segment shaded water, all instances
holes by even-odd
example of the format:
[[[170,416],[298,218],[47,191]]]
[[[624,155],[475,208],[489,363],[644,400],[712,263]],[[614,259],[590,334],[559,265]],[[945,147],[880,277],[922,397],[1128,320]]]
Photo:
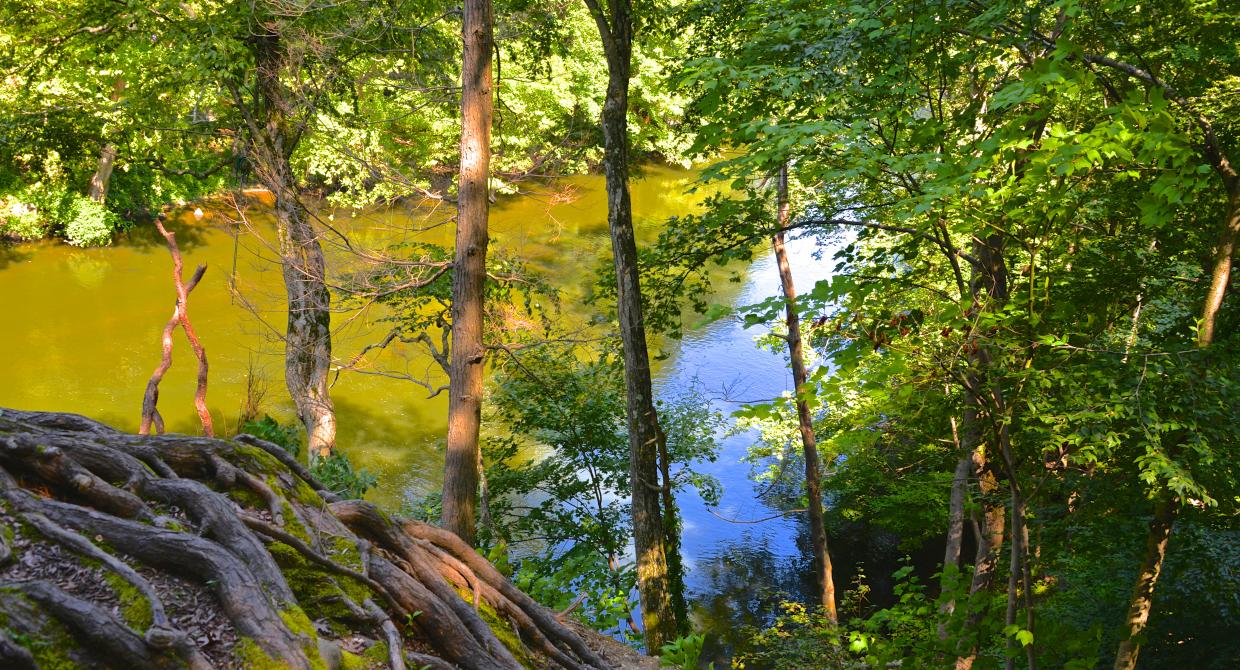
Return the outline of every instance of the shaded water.
[[[137,429],[143,388],[158,359],[159,332],[172,310],[171,263],[162,239],[152,230],[133,231],[108,248],[83,250],[52,243],[0,246],[0,348],[6,358],[0,378],[0,407],[78,412],[129,430]],[[234,228],[223,210],[198,221],[186,213],[173,223],[188,269],[205,262],[209,272],[190,300],[190,313],[211,360],[209,405],[220,428],[233,429],[251,367],[267,379],[266,411],[286,421],[294,419],[282,379],[283,288],[279,270],[273,261],[273,224],[265,213],[250,211],[248,228]],[[709,512],[693,492],[680,501],[685,519],[684,547],[697,618],[712,635],[712,651],[721,661],[737,638],[738,625],[767,623],[780,597],[804,597],[807,541],[803,520],[789,516],[757,524],[730,523]],[[339,447],[359,464],[380,475],[380,489],[368,496],[389,508],[438,488],[442,475],[442,436],[446,430],[446,397],[427,399],[425,391],[405,381],[345,372],[331,389],[339,418]],[[529,195],[501,198],[491,210],[492,245],[551,275],[567,303],[565,318],[585,317],[585,309],[576,305],[594,281],[594,269],[608,258],[605,194],[601,175],[562,179]],[[725,414],[738,408],[737,401],[771,398],[792,387],[784,356],[757,348],[754,330],[744,330],[735,320],[721,320],[690,332],[657,369],[657,392],[666,397],[696,386]],[[696,174],[671,168],[651,167],[632,186],[639,238],[649,242],[669,216],[689,213],[703,197],[684,193]],[[746,465],[739,464],[752,438],[743,434],[726,439],[718,461],[701,468],[720,479],[724,491],[719,515],[749,521],[774,512],[760,501]],[[410,228],[427,225],[428,213],[397,208],[376,213],[335,212],[331,224],[359,245],[375,247],[412,239]],[[191,404],[195,373],[192,355],[178,332],[173,367],[161,385],[161,409],[172,431],[194,432],[197,427]],[[334,316],[336,356],[345,360],[382,334],[372,322],[378,313]],[[768,253],[749,266],[737,293],[715,298],[738,306],[755,302],[778,292],[778,275]],[[792,240],[789,250],[798,286],[805,290],[828,275],[829,262],[812,257],[813,244]],[[397,347],[385,354],[384,367],[419,374],[433,367],[422,349]],[[348,263],[350,257],[332,235],[324,238],[330,266]],[[450,243],[451,225],[442,225],[418,237],[421,242]],[[841,592],[852,570],[835,549]],[[447,205],[428,220],[445,220]]]

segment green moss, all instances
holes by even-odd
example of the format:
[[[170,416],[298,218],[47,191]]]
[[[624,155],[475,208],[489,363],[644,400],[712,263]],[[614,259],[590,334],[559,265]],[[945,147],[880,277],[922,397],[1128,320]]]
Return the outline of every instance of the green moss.
[[[477,608],[478,613],[498,639],[513,655],[523,667],[533,670],[538,668],[528,649],[506,621],[489,605],[484,601],[480,601]],[[458,587],[457,592],[463,599],[472,604],[473,600],[473,593]]]
[[[234,487],[226,493],[227,496],[242,507],[250,509],[263,509],[265,505],[265,501],[258,495],[249,489],[242,487]]]
[[[369,647],[363,652],[362,657],[366,659],[370,662],[382,665],[386,665],[389,659],[389,650],[386,643],[379,642]]]
[[[0,599],[5,600],[5,608],[9,610],[25,610],[16,617],[21,629],[11,624],[5,611],[0,610],[0,627],[15,643],[29,650],[34,658],[36,666],[43,670],[75,670],[82,665],[70,656],[69,652],[79,647],[69,631],[53,617],[48,616],[34,603],[30,601],[18,589],[0,589]]]
[[[351,614],[341,601],[343,596],[359,604],[374,596],[366,585],[350,578],[329,573],[319,566],[310,562],[298,551],[284,543],[274,542],[267,548],[284,575],[297,600],[313,618],[334,623],[349,618]],[[343,634],[348,628],[341,627],[338,631]]]
[[[234,443],[230,461],[240,468],[250,473],[263,478],[273,489],[283,492],[302,504],[318,507],[324,504],[323,498],[303,480],[290,471],[284,464],[263,449],[249,445]]]
[[[279,613],[287,628],[296,636],[301,637],[302,647],[313,670],[329,670],[318,649],[318,638],[312,621],[301,608],[294,606]],[[234,648],[234,655],[240,665],[248,670],[289,670],[290,666],[286,663],[272,658],[251,638],[242,638]]]
[[[232,452],[230,460],[236,465],[253,474],[262,475],[270,475],[285,469],[283,465],[274,457],[262,449],[254,446],[233,442],[232,447]]]
[[[137,588],[114,572],[105,571],[105,579],[120,601],[120,611],[123,619],[130,627],[139,632],[147,630],[153,623],[149,600],[139,592]]]
[[[272,658],[263,651],[256,642],[249,638],[242,638],[234,648],[233,653],[241,667],[251,670],[292,670],[288,664]]]
[[[341,655],[341,670],[369,670],[377,667],[372,660],[366,656],[361,656],[342,650]]]
[[[290,631],[296,635],[307,638],[316,639],[317,634],[313,623],[303,610],[298,607],[294,607],[280,612],[280,616]]]

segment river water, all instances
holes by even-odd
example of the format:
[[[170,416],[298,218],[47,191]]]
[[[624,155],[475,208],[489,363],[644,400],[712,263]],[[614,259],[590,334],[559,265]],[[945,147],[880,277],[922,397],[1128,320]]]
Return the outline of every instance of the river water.
[[[0,304],[4,305],[0,347],[7,357],[0,378],[0,407],[77,412],[128,430],[136,430],[144,386],[159,357],[159,333],[173,307],[169,254],[154,230],[135,230],[105,249],[77,249],[53,242],[0,247]],[[247,370],[267,379],[264,410],[285,421],[293,418],[282,378],[282,282],[272,254],[272,223],[259,207],[247,210],[247,224],[237,228],[238,213],[215,206],[200,221],[187,211],[172,222],[188,268],[206,262],[208,274],[190,299],[190,313],[211,363],[209,403],[218,427],[233,428],[246,388]],[[681,496],[688,581],[700,626],[714,633],[710,652],[722,659],[741,625],[767,622],[781,597],[804,597],[807,541],[803,520],[789,516],[760,523],[737,523],[771,516],[741,460],[752,439],[748,434],[723,438],[719,460],[699,467],[723,483],[722,503],[713,514],[692,491]],[[332,390],[339,420],[339,446],[357,463],[378,474],[381,488],[367,496],[390,508],[440,486],[447,398],[426,399],[426,392],[406,382],[377,375],[341,374]],[[577,306],[609,250],[602,176],[580,176],[556,181],[525,195],[499,198],[491,213],[492,247],[526,259],[537,269],[550,273],[565,296],[567,319],[584,314]],[[727,415],[742,401],[776,397],[792,386],[784,357],[755,346],[756,329],[744,330],[736,320],[724,319],[688,332],[656,370],[657,393],[672,397],[693,386],[704,393]],[[640,240],[651,241],[668,217],[692,212],[704,195],[686,193],[697,174],[673,168],[649,167],[633,185],[633,204]],[[354,245],[376,246],[413,239],[411,228],[445,220],[450,205],[430,213],[425,206],[366,213],[333,211],[330,225],[351,237]],[[178,332],[173,367],[161,386],[161,410],[172,431],[195,432],[193,357]],[[769,252],[744,269],[742,284],[717,300],[747,305],[778,293],[778,276]],[[335,352],[343,359],[377,338],[373,313],[337,314]],[[814,244],[792,241],[789,250],[798,286],[806,290],[828,274],[829,261],[813,258]],[[421,349],[396,347],[383,355],[381,368],[419,375],[432,366]],[[416,238],[441,244],[450,241],[451,225],[442,225]],[[349,257],[333,235],[324,238],[330,263]]]

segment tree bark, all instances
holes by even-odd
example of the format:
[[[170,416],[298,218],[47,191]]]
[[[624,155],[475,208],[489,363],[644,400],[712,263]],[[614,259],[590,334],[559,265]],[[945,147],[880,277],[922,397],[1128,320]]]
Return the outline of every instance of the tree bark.
[[[452,329],[447,443],[442,500],[442,525],[470,544],[474,543],[480,455],[479,438],[485,353],[483,342],[484,295],[488,233],[490,140],[492,121],[492,4],[490,0],[465,0],[463,7],[462,128],[460,147],[460,178],[452,286]]]
[[[1150,523],[1147,538],[1146,553],[1139,570],[1125,623],[1127,635],[1119,644],[1113,670],[1135,670],[1140,649],[1140,637],[1145,631],[1152,608],[1154,590],[1162,569],[1168,542],[1174,521],[1175,511],[1173,503],[1169,497],[1162,497],[1155,503],[1154,516]]]
[[[962,416],[961,435],[962,446],[970,460],[974,476],[978,482],[982,510],[974,571],[969,590],[970,599],[991,587],[1001,554],[1006,512],[999,483],[987,454],[987,445],[993,450],[997,445],[985,439],[983,422],[988,413],[998,410],[987,402],[988,371],[991,361],[985,345],[975,336],[969,344],[969,369],[965,375],[966,405]],[[1008,297],[1007,270],[1002,253],[1004,235],[997,233],[984,238],[974,238],[973,255],[980,263],[969,286],[974,310],[986,309],[991,305],[1001,305]],[[972,641],[967,649],[956,661],[956,670],[969,670],[976,657],[976,641]],[[969,628],[975,627],[984,615],[984,611],[974,611],[969,616]]]
[[[964,532],[964,512],[969,476],[972,466],[970,457],[966,454],[960,458],[954,471],[949,502],[949,515],[941,582],[941,590],[947,590],[949,583],[959,571]],[[945,618],[951,616],[955,610],[955,599],[948,599],[941,605],[940,612]],[[940,640],[946,640],[948,636],[946,621],[941,621],[938,630]],[[953,417],[952,422],[953,435],[958,449],[960,445],[955,419]]]
[[[1135,669],[1140,650],[1141,639],[1147,625],[1152,606],[1154,590],[1165,558],[1167,545],[1176,515],[1176,503],[1168,492],[1160,493],[1154,505],[1154,516],[1147,533],[1146,552],[1135,583],[1126,618],[1127,636],[1119,643],[1114,670],[1130,670]],[[1197,347],[1207,349],[1214,343],[1217,317],[1230,284],[1230,276],[1237,240],[1240,236],[1240,179],[1227,159],[1218,161],[1227,196],[1227,203],[1219,234],[1219,240],[1214,251],[1211,283],[1204,301],[1198,330]]]
[[[163,331],[161,339],[162,351],[161,362],[149,380],[144,394],[139,434],[149,434],[152,424],[160,434],[164,432],[164,422],[157,409],[158,385],[171,365],[172,335],[177,325],[181,326],[198,361],[197,385],[194,402],[204,434],[209,437],[214,436],[213,423],[206,401],[208,378],[208,362],[204,348],[193,327],[188,314],[188,295],[196,287],[206,270],[206,265],[200,265],[187,283],[182,278],[183,262],[174,234],[163,226],[163,213],[154,222],[158,230],[165,239],[173,260],[173,275],[176,300],[173,314]]]
[[[636,570],[647,652],[654,655],[677,635],[668,588],[668,568],[659,496],[658,419],[653,400],[650,366],[643,319],[637,255],[628,184],[627,114],[633,31],[630,0],[609,0],[607,13],[597,0],[584,0],[596,22],[608,63],[609,79],[602,114],[604,138],[604,167],[608,200],[608,218],[617,284],[617,305],[625,367],[633,524],[637,566]]]
[[[790,216],[787,164],[780,166],[777,188],[778,220],[780,231],[773,236],[772,242],[785,300],[787,338],[794,385],[799,429],[803,448],[808,509],[815,581],[819,603],[828,619],[833,623],[837,621],[837,613],[831,560],[828,548],[823,511],[819,459],[808,401],[804,397],[807,379],[799,317],[796,308],[797,295],[786,251],[783,230],[788,227]]]
[[[102,148],[95,173],[92,175],[89,186],[89,195],[90,199],[100,204],[105,202],[117,152],[117,147],[109,142]]]
[[[293,174],[289,160],[299,138],[299,133],[290,132],[288,116],[292,105],[291,97],[281,80],[288,61],[276,33],[254,36],[258,76],[257,92],[261,117],[253,122],[253,158],[258,177],[274,196],[283,275],[288,303],[288,315],[285,339],[285,377],[288,390],[307,433],[309,457],[320,458],[329,455],[334,447],[336,436],[336,420],[328,384],[331,361],[330,294],[327,288],[324,255],[308,212],[301,199],[297,180]]]
[[[1202,348],[1208,347],[1214,340],[1217,316],[1230,283],[1231,268],[1237,239],[1240,238],[1240,177],[1235,177],[1226,180],[1228,196],[1224,219],[1220,228],[1219,238],[1214,254],[1211,282],[1203,308],[1201,321],[1198,332],[1198,345]]]
[[[95,173],[91,177],[88,192],[90,199],[100,204],[105,202],[108,192],[117,152],[117,147],[112,143],[108,141],[101,150]],[[112,102],[118,102],[126,86],[125,79],[117,79],[113,85]]]

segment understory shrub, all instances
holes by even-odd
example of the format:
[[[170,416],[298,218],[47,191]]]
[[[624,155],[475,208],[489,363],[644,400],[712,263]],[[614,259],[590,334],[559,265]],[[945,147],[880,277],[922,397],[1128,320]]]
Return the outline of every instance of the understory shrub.
[[[361,499],[367,491],[376,486],[378,482],[377,477],[364,468],[357,468],[346,455],[339,451],[335,451],[326,457],[311,456],[310,473],[327,488],[340,497],[354,499]],[[278,445],[296,457],[300,454],[302,440],[300,427],[296,425],[284,425],[269,415],[264,414],[262,418],[248,421],[242,424],[240,432],[249,434]]]
[[[25,240],[36,239],[59,234],[70,244],[83,247],[109,245],[114,233],[126,227],[124,221],[107,207],[62,185],[48,185],[41,181],[30,185],[12,184],[6,193],[0,194],[0,236]]]

